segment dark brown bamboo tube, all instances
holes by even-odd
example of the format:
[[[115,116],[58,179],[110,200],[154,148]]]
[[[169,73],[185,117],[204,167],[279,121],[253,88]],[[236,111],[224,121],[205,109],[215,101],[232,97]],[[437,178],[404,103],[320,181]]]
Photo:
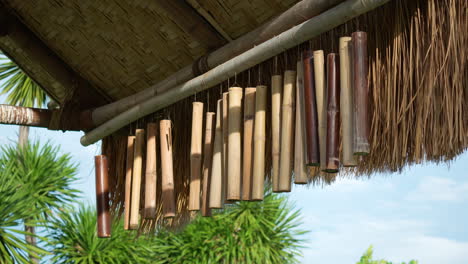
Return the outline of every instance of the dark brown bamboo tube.
[[[251,200],[252,194],[252,182],[253,158],[254,142],[253,138],[254,134],[255,103],[256,87],[250,87],[245,89],[244,104],[244,118],[243,123],[244,127],[243,148],[243,164],[242,195],[242,200]]]
[[[320,166],[320,151],[318,137],[318,120],[316,99],[315,95],[314,66],[312,51],[306,51],[303,58],[304,68],[304,99],[305,115],[306,127],[307,149],[307,166]]]
[[[203,171],[203,186],[202,201],[201,212],[202,216],[211,216],[211,210],[209,206],[210,196],[211,174],[212,165],[213,145],[215,122],[215,112],[206,112],[205,137],[204,148]]]
[[[318,122],[319,145],[320,157],[320,170],[326,170],[326,149],[327,127],[327,94],[325,72],[324,54],[323,50],[318,50],[313,52],[314,60],[314,67],[315,87],[317,108]]]
[[[253,168],[252,191],[252,200],[263,200],[264,196],[265,167],[265,153],[266,131],[266,116],[267,94],[267,87],[262,85],[256,86],[255,105],[254,140],[254,159]]]
[[[143,163],[143,151],[144,147],[145,135],[144,129],[136,129],[135,136],[134,160],[133,165],[132,185],[131,200],[130,226],[128,227],[131,229],[137,229],[139,224],[140,199],[142,171]]]
[[[354,153],[356,155],[367,155],[370,149],[369,140],[369,133],[370,125],[369,127],[368,108],[369,94],[368,83],[368,66],[367,43],[367,34],[364,32],[354,32],[352,35],[353,57],[354,63],[354,106],[355,132]]]
[[[239,87],[231,87],[229,90],[229,118],[228,122],[229,126],[228,147],[228,185],[227,200],[240,200],[241,196],[241,183],[242,161],[241,153],[242,153],[241,139],[242,121],[242,95],[243,89]]]
[[[223,181],[222,153],[223,151],[223,140],[222,121],[223,117],[222,112],[222,99],[217,101],[216,124],[215,135],[214,140],[213,155],[211,175],[210,193],[209,208],[222,208],[223,204],[222,189],[225,184]]]
[[[352,167],[357,165],[356,158],[354,155],[353,143],[354,137],[353,121],[354,117],[354,108],[352,82],[352,48],[351,37],[341,37],[339,40],[340,73],[340,111],[342,130],[342,160],[343,166]]]
[[[108,163],[106,155],[99,155],[95,156],[96,190],[97,214],[97,231],[98,237],[103,238],[107,238],[111,236],[111,221],[109,201],[109,188],[108,167]]]
[[[281,128],[281,144],[280,165],[280,169],[278,189],[281,192],[291,192],[291,179],[293,166],[292,164],[294,149],[294,120],[295,98],[296,71],[287,70],[284,74],[284,84],[282,97]]]
[[[189,199],[189,210],[200,210],[201,177],[202,169],[202,146],[203,124],[203,102],[193,102],[192,116],[191,139],[190,165],[191,167],[190,190]]]
[[[133,170],[134,154],[134,148],[135,136],[128,136],[127,141],[126,164],[126,174],[125,193],[124,216],[124,229],[128,231],[130,223],[131,199],[132,179]]]
[[[297,62],[296,89],[296,107],[295,116],[294,157],[294,164],[295,184],[306,184],[308,180],[306,161],[306,135],[304,118],[305,120],[304,96],[303,73],[303,64],[302,60]]]
[[[339,158],[339,132],[340,128],[339,113],[340,100],[339,81],[339,59],[337,53],[330,53],[327,57],[327,88],[328,92],[327,115],[328,124],[327,125],[327,166],[325,171],[329,173],[334,173],[338,172],[340,163]]]
[[[166,218],[171,217],[175,217],[175,210],[176,212],[175,201],[174,185],[173,164],[172,141],[171,121],[169,120],[160,120],[160,143],[161,153],[162,185],[162,193],[163,215]]]
[[[272,91],[271,99],[272,105],[271,115],[272,139],[272,188],[273,192],[279,192],[279,175],[280,165],[281,131],[281,109],[282,93],[283,83],[281,75],[273,75],[271,79]]]
[[[156,172],[157,166],[156,145],[157,123],[148,123],[147,126],[146,164],[145,185],[145,210],[144,214],[145,218],[150,219],[156,218],[156,194],[157,176]]]
[[[230,93],[227,92],[223,93],[223,106],[222,110],[223,116],[222,124],[223,136],[223,150],[222,154],[223,180],[223,184],[222,188],[223,194],[222,193],[223,202],[224,204],[227,200],[228,172],[228,149],[229,121],[229,115],[228,117],[229,111],[229,94]]]

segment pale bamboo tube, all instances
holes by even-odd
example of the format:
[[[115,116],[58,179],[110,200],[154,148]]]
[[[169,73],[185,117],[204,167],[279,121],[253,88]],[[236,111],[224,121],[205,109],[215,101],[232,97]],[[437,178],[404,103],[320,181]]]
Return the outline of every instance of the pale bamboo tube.
[[[209,208],[223,208],[223,193],[222,189],[225,184],[223,181],[223,165],[222,167],[223,139],[222,123],[223,115],[222,114],[223,100],[221,99],[217,101],[216,124],[215,136],[214,140],[213,155],[211,177],[210,193]]]
[[[171,120],[160,120],[160,145],[161,153],[162,185],[162,193],[163,215],[166,218],[171,217],[175,217],[175,200],[174,185],[173,164],[172,143]]]
[[[255,105],[254,142],[254,159],[253,170],[252,193],[252,200],[263,200],[264,194],[265,168],[265,152],[266,130],[266,116],[267,94],[267,87],[262,85],[256,87]]]
[[[223,138],[223,142],[222,163],[223,177],[222,196],[223,202],[224,204],[227,200],[228,179],[227,181],[228,173],[228,142],[229,128],[228,130],[229,124],[229,94],[230,93],[227,92],[223,93],[223,105],[222,110],[223,118],[222,122]]]
[[[292,159],[294,144],[294,120],[295,98],[296,71],[287,70],[284,74],[284,85],[282,97],[281,129],[281,146],[280,167],[279,182],[278,187],[280,192],[291,192]]]
[[[211,173],[212,165],[213,143],[214,132],[215,124],[214,125],[215,119],[215,112],[206,112],[205,137],[204,147],[203,172],[203,184],[202,201],[201,212],[202,216],[211,216],[211,210],[209,206],[210,194]]]
[[[202,158],[202,150],[203,108],[203,102],[194,102],[192,111],[191,144],[190,162],[191,170],[190,186],[189,203],[189,210],[200,210],[200,204],[201,182]]]
[[[304,96],[303,73],[303,63],[301,59],[297,63],[296,90],[296,101],[295,124],[295,141],[294,148],[295,146],[294,155],[294,164],[295,184],[306,184],[308,181],[307,169],[306,144],[307,144],[305,126],[305,119]]]
[[[128,136],[127,141],[126,165],[125,194],[125,199],[124,210],[125,208],[124,217],[124,229],[127,230],[129,229],[130,216],[131,204],[131,200],[132,178],[133,169],[134,155],[134,150],[135,136]]]
[[[241,144],[242,108],[242,88],[238,87],[231,87],[229,90],[229,118],[228,122],[229,126],[228,147],[228,183],[227,200],[240,200],[241,196],[241,179],[242,163],[241,154],[242,148]]]
[[[325,83],[325,73],[324,58],[324,54],[323,50],[318,50],[313,52],[314,60],[314,66],[315,86],[317,107],[318,121],[319,125],[318,130],[319,137],[320,159],[320,169],[322,170],[326,169],[326,152],[327,130],[327,91]]]
[[[342,130],[342,160],[343,166],[353,167],[357,165],[357,161],[354,155],[353,143],[354,139],[353,134],[354,129],[353,124],[354,112],[353,89],[353,76],[352,72],[353,67],[352,62],[352,37],[341,37],[339,40],[340,73],[340,110]]]
[[[156,145],[157,123],[147,123],[147,144],[146,151],[147,149],[146,160],[145,188],[145,211],[144,216],[148,219],[152,219],[156,218],[156,192],[157,176],[156,172],[157,166]]]
[[[272,188],[273,192],[279,192],[279,179],[280,159],[281,123],[281,111],[282,89],[283,83],[281,75],[273,75],[271,80],[272,90],[272,114],[271,119],[272,125]]]
[[[139,224],[140,195],[141,187],[142,170],[143,160],[143,154],[145,135],[144,129],[136,129],[135,136],[134,160],[133,165],[132,188],[130,208],[131,208],[129,229],[137,229]]]
[[[244,118],[243,125],[244,123],[243,152],[243,168],[242,191],[242,200],[251,200],[252,192],[252,169],[254,144],[253,137],[255,110],[255,99],[256,87],[250,87],[245,89],[244,106]]]

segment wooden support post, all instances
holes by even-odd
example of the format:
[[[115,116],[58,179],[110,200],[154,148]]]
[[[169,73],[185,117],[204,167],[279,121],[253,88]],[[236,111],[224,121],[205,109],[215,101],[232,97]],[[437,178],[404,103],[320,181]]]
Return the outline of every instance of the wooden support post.
[[[224,174],[222,163],[223,142],[222,119],[223,119],[222,110],[223,105],[222,104],[223,100],[221,99],[217,101],[216,124],[214,143],[213,151],[213,155],[211,175],[210,195],[209,208],[223,208],[223,191],[222,189],[225,184],[223,181],[223,172]]]
[[[305,52],[303,60],[304,64],[304,99],[306,123],[307,147],[307,166],[320,166],[320,150],[318,137],[318,123],[317,106],[315,90],[315,82],[314,63],[312,51]]]
[[[242,195],[242,200],[251,200],[252,194],[252,182],[253,158],[254,142],[253,138],[254,132],[255,104],[255,99],[256,87],[250,87],[245,89],[244,106],[244,114],[243,127],[244,131],[243,146],[243,164]]]
[[[157,123],[148,123],[147,128],[146,163],[145,186],[145,211],[144,216],[148,219],[155,219],[156,215],[157,179],[157,158],[156,145]]]
[[[160,120],[160,139],[161,157],[162,179],[162,193],[163,215],[165,218],[174,217],[176,212],[175,199],[174,185],[173,164],[172,141],[171,120]]]
[[[105,155],[99,155],[95,157],[96,188],[97,215],[97,231],[98,237],[103,238],[109,238],[111,235],[111,221],[109,199],[109,187],[108,164],[107,159]]]
[[[145,134],[144,129],[136,129],[135,136],[134,160],[133,165],[132,186],[131,199],[131,203],[130,207],[131,211],[130,216],[130,224],[129,229],[137,229],[139,224],[140,199],[141,191],[141,184],[143,161],[143,154]]]
[[[134,155],[134,150],[135,136],[128,136],[127,141],[126,164],[125,194],[124,211],[125,209],[124,216],[124,229],[129,231],[130,227],[130,223],[131,201],[132,178],[133,171]]]
[[[211,173],[212,165],[213,143],[215,123],[215,112],[206,112],[205,137],[204,148],[203,171],[203,182],[202,205],[201,210],[202,216],[211,216],[211,210],[209,206],[210,196]]]
[[[189,202],[189,210],[200,210],[201,177],[202,163],[202,150],[203,116],[203,103],[199,102],[193,102],[192,117],[191,144],[190,162],[191,170],[190,187]]]
[[[307,144],[305,122],[304,90],[303,79],[303,63],[301,59],[297,63],[296,88],[296,104],[295,121],[295,125],[294,164],[295,184],[305,184],[308,182],[307,167],[306,165],[307,161],[307,153],[306,155]]]
[[[252,193],[252,200],[263,200],[264,196],[265,167],[265,152],[266,130],[266,116],[267,94],[267,87],[262,85],[256,86],[255,107],[255,113],[254,148],[254,159],[253,170]]]
[[[340,132],[339,113],[340,109],[339,108],[340,95],[339,86],[339,59],[337,53],[329,53],[327,59],[327,81],[328,93],[327,116],[328,123],[327,124],[327,161],[326,172],[330,173],[334,173],[338,172],[340,163],[339,156],[339,130]]]
[[[273,75],[271,79],[272,90],[271,95],[272,93],[272,113],[271,119],[272,135],[272,175],[271,173],[272,181],[272,188],[273,192],[279,192],[279,172],[280,166],[281,128],[281,111],[282,89],[283,83],[281,75]]]
[[[320,160],[320,170],[326,170],[326,152],[327,130],[327,91],[325,81],[324,51],[322,50],[318,50],[313,52],[314,62],[314,68],[315,86],[317,107],[318,125],[319,144]]]
[[[241,196],[241,183],[242,161],[241,153],[242,153],[241,141],[242,119],[242,95],[243,89],[239,87],[231,87],[229,90],[229,121],[228,152],[228,187],[227,200],[240,200]]]

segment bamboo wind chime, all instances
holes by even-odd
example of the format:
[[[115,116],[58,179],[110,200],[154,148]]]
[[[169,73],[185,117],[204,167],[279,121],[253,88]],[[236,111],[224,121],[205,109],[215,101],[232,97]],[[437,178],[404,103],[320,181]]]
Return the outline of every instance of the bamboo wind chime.
[[[109,204],[109,185],[108,166],[107,157],[104,155],[95,156],[96,188],[97,215],[97,231],[98,237],[102,238],[106,238],[111,237],[111,220]]]

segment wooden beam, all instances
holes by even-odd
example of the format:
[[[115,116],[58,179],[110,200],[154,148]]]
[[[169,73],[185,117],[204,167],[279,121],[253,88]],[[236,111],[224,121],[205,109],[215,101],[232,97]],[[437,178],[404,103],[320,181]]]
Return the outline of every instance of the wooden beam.
[[[183,0],[157,0],[156,2],[162,9],[166,11],[170,18],[188,34],[204,46],[211,50],[222,46],[227,43],[226,39],[222,37],[220,33],[209,23],[189,4]]]

